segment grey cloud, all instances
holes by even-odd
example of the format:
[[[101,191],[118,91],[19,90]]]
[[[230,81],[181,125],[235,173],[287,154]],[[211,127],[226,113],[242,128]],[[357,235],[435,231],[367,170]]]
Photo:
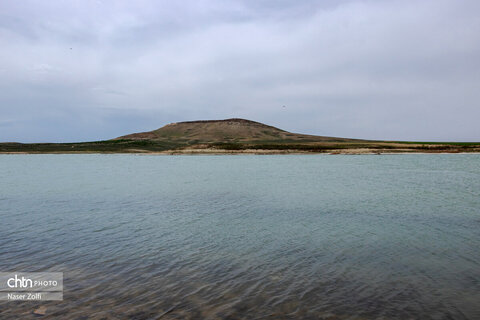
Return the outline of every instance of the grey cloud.
[[[4,49],[0,53],[0,111],[3,118],[15,119],[13,124],[0,127],[0,140],[43,141],[74,141],[104,139],[135,131],[150,130],[172,121],[233,117],[244,117],[278,126],[291,131],[325,135],[379,139],[418,140],[480,140],[480,132],[474,120],[479,117],[480,51],[480,21],[477,17],[479,2],[446,0],[434,1],[203,1],[111,1],[31,2],[3,1],[0,5],[0,44]]]

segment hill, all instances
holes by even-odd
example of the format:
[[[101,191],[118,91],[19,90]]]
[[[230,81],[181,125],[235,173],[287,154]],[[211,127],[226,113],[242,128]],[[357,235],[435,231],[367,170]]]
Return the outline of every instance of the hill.
[[[316,136],[292,133],[261,123],[244,119],[233,118],[222,120],[209,120],[191,121],[172,123],[153,131],[131,134],[120,137],[116,139],[147,140],[152,140],[185,143],[190,145],[194,144],[217,143],[283,143],[306,142],[337,142],[354,141],[350,139]]]
[[[375,141],[319,136],[292,133],[272,126],[249,120],[233,118],[234,119],[191,121],[172,123],[152,131],[129,134],[111,140],[75,143],[34,143],[30,144],[14,143],[0,143],[0,153],[155,153],[178,154],[247,153],[265,153],[269,154],[284,153],[347,153],[351,154],[366,153],[421,152],[480,152],[480,143],[450,143]]]

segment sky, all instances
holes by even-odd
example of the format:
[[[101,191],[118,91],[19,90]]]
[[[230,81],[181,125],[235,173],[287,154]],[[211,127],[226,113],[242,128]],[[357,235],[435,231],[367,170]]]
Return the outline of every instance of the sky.
[[[350,0],[323,1],[305,0],[184,0],[180,1],[146,0],[126,1],[78,0],[61,1],[1,0],[0,5],[0,141],[37,142],[89,141],[114,138],[125,134],[152,130],[172,122],[207,119],[244,118],[269,124],[292,132],[331,136],[371,139],[432,141],[480,141],[480,1],[444,0]]]

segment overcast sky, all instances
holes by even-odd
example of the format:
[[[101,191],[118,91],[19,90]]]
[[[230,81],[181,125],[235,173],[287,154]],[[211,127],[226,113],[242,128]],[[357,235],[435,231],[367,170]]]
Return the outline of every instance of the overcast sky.
[[[227,0],[141,1],[54,1],[1,0],[0,5],[0,141],[41,142],[77,141],[107,139],[134,132],[152,130],[171,122],[190,120],[240,117],[262,122],[293,132],[357,138],[435,141],[480,141],[480,1],[443,0],[353,1],[273,0],[231,1]]]

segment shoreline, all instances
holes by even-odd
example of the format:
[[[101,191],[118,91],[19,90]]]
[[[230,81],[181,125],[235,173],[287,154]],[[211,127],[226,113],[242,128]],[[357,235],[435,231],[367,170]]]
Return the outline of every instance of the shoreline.
[[[326,150],[322,152],[294,150],[275,150],[261,149],[239,150],[200,149],[194,149],[172,150],[160,151],[126,150],[126,152],[90,151],[73,151],[31,152],[21,151],[17,152],[13,151],[9,152],[0,152],[0,155],[8,155],[63,154],[111,154],[109,155],[119,154],[128,155],[126,154],[137,155],[322,155],[389,155],[412,154],[480,154],[480,151],[473,151],[469,152],[459,151],[422,151],[400,149],[396,150],[379,150],[363,148],[356,149],[352,148],[353,149],[337,150],[339,149]]]

